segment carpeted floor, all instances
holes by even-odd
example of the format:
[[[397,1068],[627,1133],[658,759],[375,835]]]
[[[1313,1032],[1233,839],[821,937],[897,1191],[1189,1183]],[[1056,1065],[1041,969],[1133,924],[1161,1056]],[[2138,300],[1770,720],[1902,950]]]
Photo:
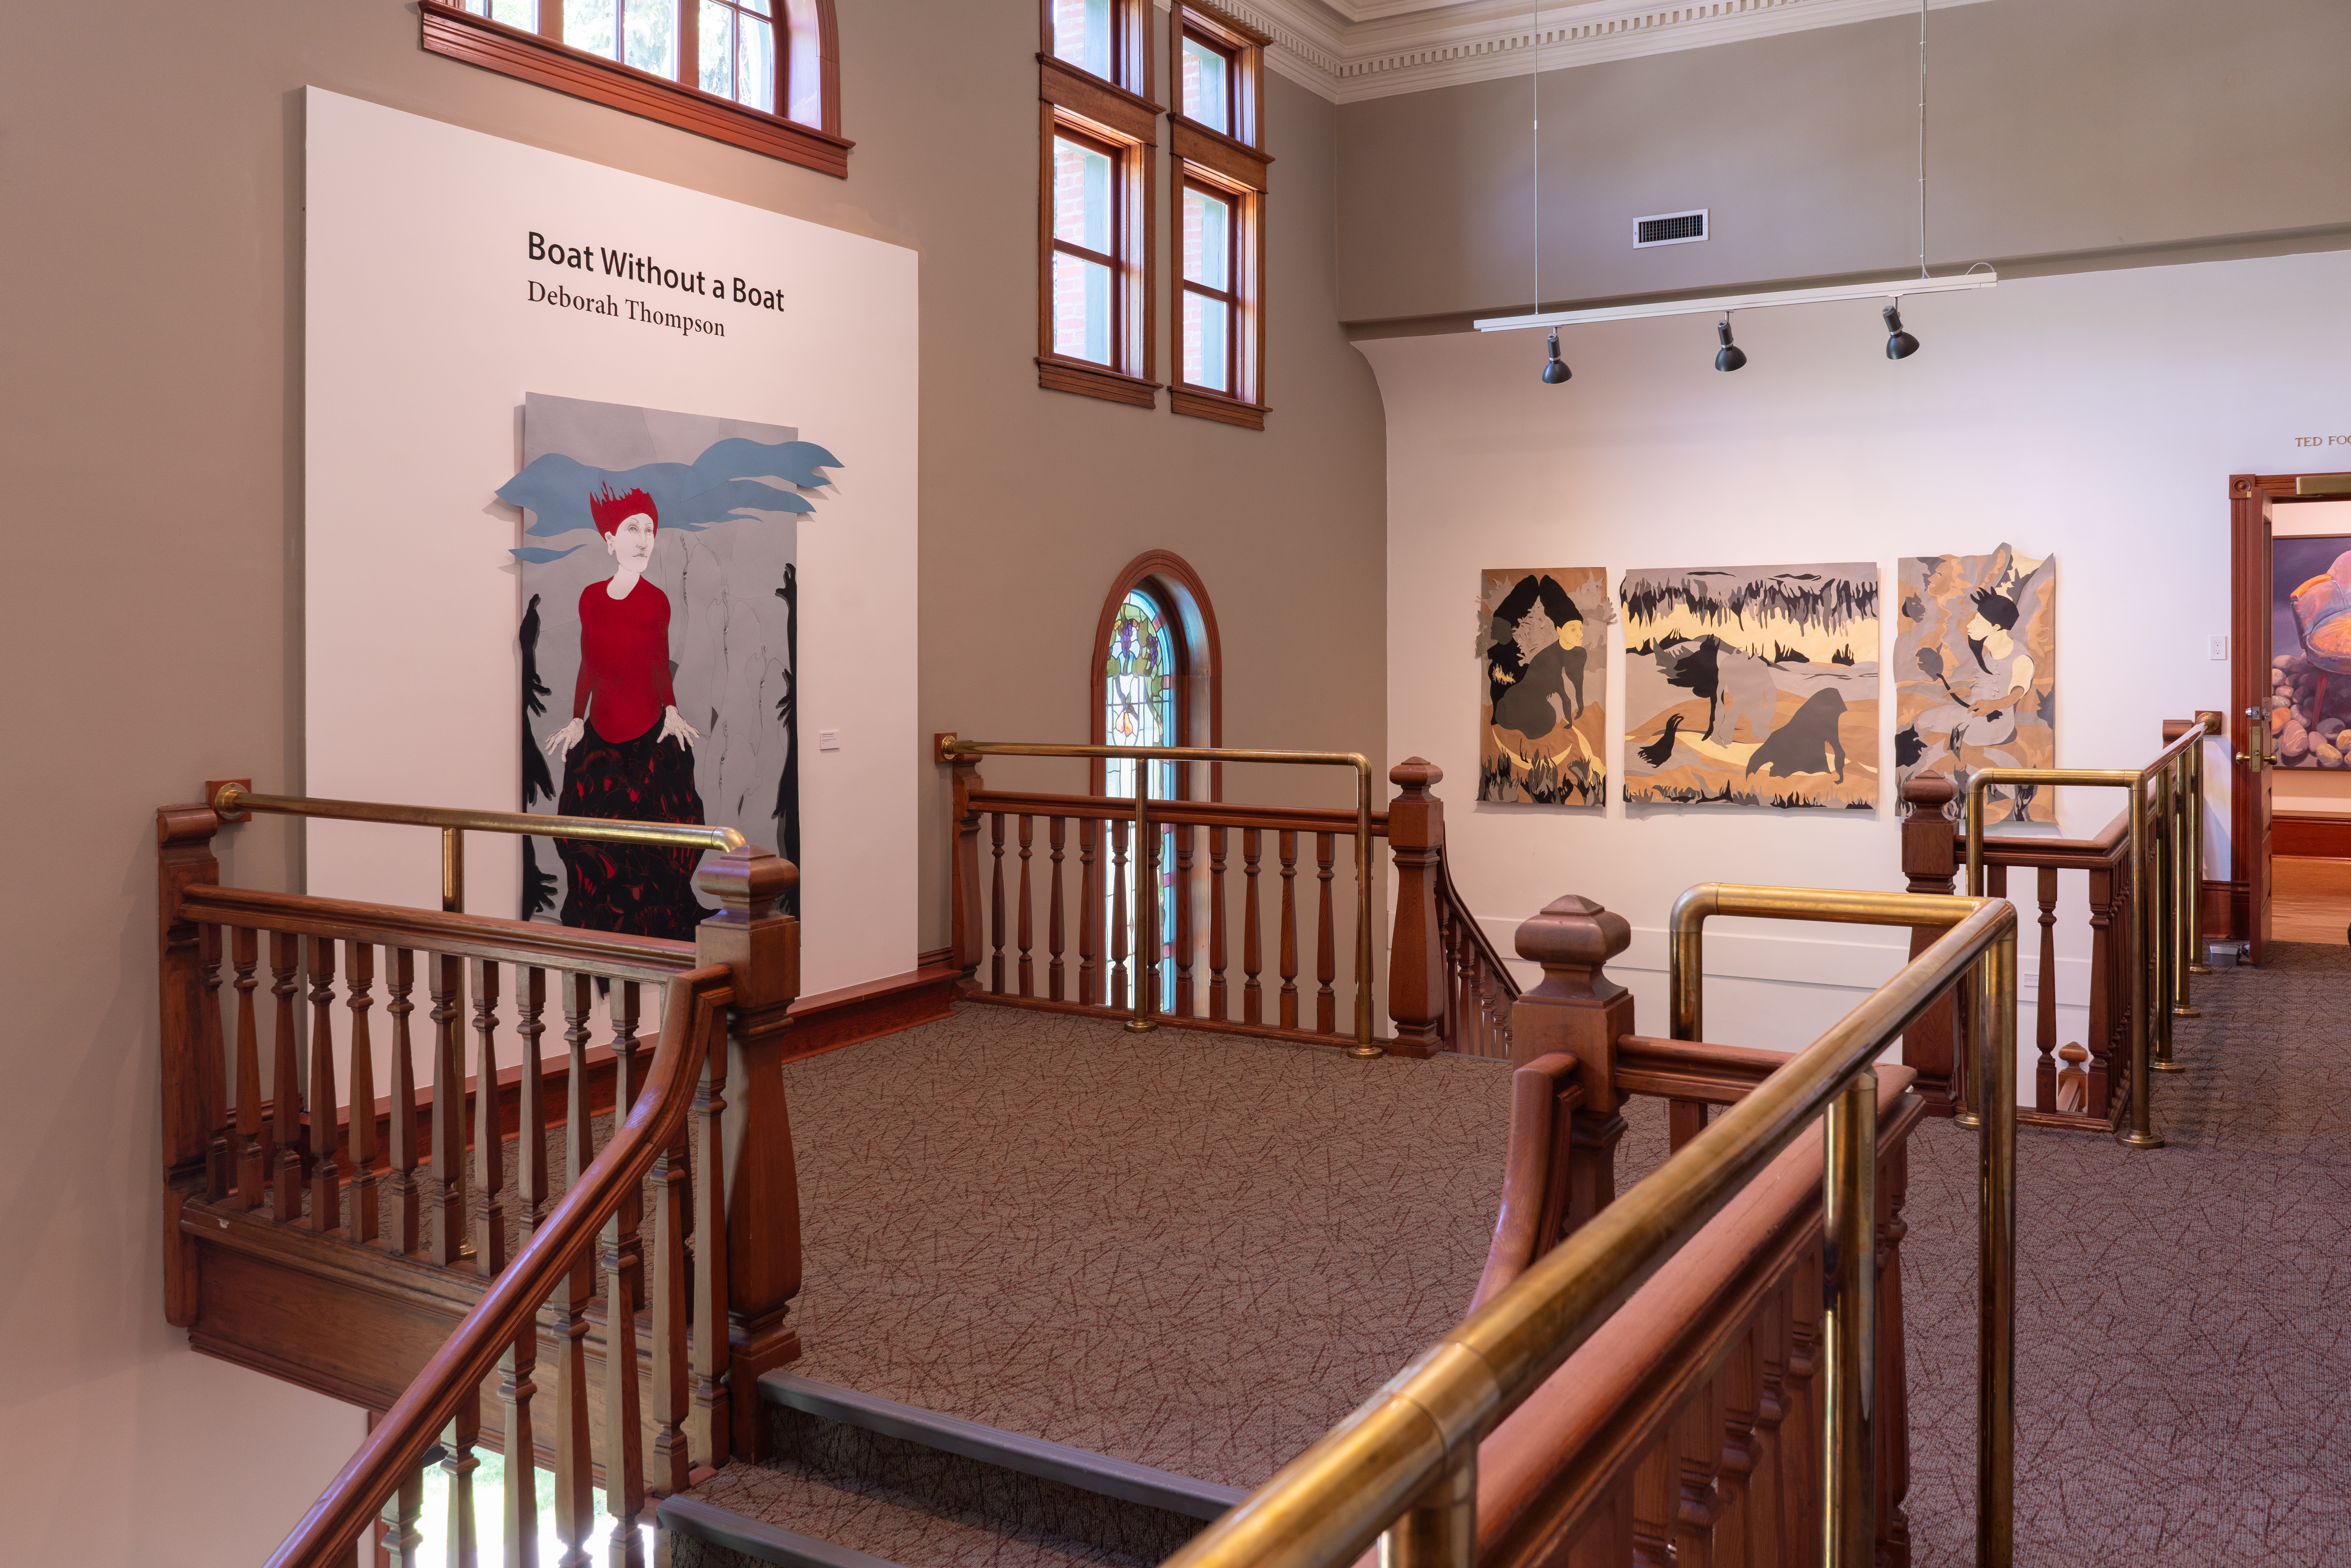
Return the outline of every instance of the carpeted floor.
[[[2020,1134],[2018,1549],[2019,1564],[2311,1564],[2351,1555],[2351,1347],[2345,1304],[2351,1289],[2351,1110],[2332,1087],[2351,1013],[2351,949],[2290,944],[2262,970],[2223,970],[2196,985],[2202,1019],[2178,1020],[2176,1054],[2191,1071],[2158,1081],[2152,1120],[2167,1148],[2136,1153],[2100,1137],[2026,1130]],[[1948,1122],[1928,1122],[1914,1143],[1905,1277],[1914,1475],[1909,1505],[1920,1568],[1973,1563],[1975,1142]]]

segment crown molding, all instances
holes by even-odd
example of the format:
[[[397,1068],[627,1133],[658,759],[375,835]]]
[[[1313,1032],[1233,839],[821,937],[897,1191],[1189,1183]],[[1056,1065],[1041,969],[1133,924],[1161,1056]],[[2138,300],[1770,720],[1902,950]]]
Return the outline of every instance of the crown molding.
[[[1217,0],[1219,7],[1273,38],[1265,57],[1270,68],[1331,101],[1343,103],[1527,74],[1537,60],[1546,71],[1895,16],[1917,15],[1917,0],[1693,0],[1687,4],[1644,0],[1565,0],[1541,7],[1539,37],[1531,0]],[[1985,0],[1928,0],[1936,10]]]

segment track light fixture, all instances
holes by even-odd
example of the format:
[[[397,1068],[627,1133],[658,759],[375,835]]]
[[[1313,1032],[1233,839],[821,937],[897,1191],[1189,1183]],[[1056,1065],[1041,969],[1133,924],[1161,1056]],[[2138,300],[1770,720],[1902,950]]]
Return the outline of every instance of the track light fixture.
[[[1920,346],[1918,340],[1904,329],[1899,311],[1899,300],[1888,305],[1882,310],[1882,319],[1889,333],[1886,347],[1886,358],[1897,361],[1916,353]]]
[[[1561,358],[1557,329],[1553,329],[1549,335],[1548,360],[1541,373],[1541,378],[1544,384],[1554,385],[1564,383],[1572,378],[1572,371]]]
[[[1737,371],[1747,363],[1747,355],[1734,344],[1728,312],[1718,326],[1718,332],[1720,347],[1714,360],[1714,368],[1722,372]]]

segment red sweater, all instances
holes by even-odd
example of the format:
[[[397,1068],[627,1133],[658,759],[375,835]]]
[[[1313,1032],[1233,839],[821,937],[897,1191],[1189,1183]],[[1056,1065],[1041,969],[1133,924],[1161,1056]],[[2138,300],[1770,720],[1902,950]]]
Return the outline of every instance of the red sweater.
[[[624,599],[612,600],[603,582],[590,583],[579,601],[581,658],[573,709],[574,719],[588,716],[592,695],[596,732],[607,741],[626,742],[652,728],[674,700],[669,658],[670,605],[664,592],[642,578]]]

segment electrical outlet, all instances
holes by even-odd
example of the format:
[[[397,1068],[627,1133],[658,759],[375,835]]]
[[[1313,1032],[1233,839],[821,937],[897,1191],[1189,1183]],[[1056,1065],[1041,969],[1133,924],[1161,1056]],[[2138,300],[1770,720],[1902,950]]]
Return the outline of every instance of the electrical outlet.
[[[2229,638],[2227,634],[2214,634],[2210,639],[2210,659],[2213,662],[2227,662],[2229,657]]]
[[[836,751],[841,749],[841,732],[837,730],[820,730],[818,737],[819,750],[823,751]]]

